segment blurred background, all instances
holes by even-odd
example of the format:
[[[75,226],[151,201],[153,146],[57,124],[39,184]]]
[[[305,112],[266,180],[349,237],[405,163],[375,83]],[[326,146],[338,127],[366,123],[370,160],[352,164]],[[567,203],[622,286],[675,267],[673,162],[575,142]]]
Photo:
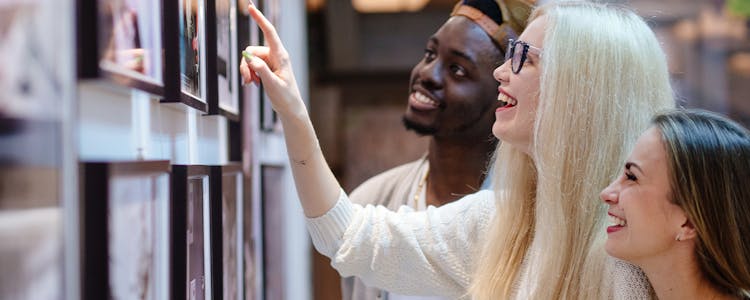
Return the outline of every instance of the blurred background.
[[[326,158],[346,191],[350,191],[370,177],[390,168],[416,159],[426,151],[427,139],[405,130],[401,122],[402,115],[406,108],[410,70],[420,61],[427,40],[448,17],[456,1],[444,0],[339,0],[306,0],[307,12],[310,107]],[[654,29],[668,57],[675,91],[682,106],[707,109],[725,114],[750,127],[750,0],[665,0],[661,1],[635,0],[630,1],[607,1],[633,7]],[[330,269],[328,259],[314,253],[314,299],[340,299],[338,275]]]

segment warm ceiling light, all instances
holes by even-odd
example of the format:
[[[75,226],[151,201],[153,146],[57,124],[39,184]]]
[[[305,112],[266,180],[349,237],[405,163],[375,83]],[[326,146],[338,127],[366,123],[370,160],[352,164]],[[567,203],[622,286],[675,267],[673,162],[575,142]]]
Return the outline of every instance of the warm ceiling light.
[[[310,12],[317,12],[321,10],[325,4],[325,0],[307,0],[306,3],[307,11]]]
[[[430,0],[352,0],[352,4],[356,11],[363,13],[388,13],[409,11],[410,12],[421,10]]]

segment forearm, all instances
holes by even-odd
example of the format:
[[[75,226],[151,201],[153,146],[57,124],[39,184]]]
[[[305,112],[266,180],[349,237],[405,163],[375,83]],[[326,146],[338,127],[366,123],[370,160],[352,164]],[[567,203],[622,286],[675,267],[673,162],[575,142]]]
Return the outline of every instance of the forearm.
[[[333,207],[337,200],[340,189],[339,185],[325,161],[304,103],[299,93],[288,54],[284,48],[273,26],[251,2],[248,7],[248,11],[264,33],[268,46],[248,46],[243,53],[244,58],[241,63],[240,68],[245,83],[254,82],[264,85],[264,89],[271,100],[272,106],[277,113],[284,128],[284,134],[292,172],[298,193],[305,215],[309,217],[316,217],[324,214]]]
[[[326,162],[319,145],[318,140],[306,109],[302,104],[301,106],[293,111],[280,114],[280,120],[284,128],[284,133],[290,164],[296,187],[306,217],[317,217],[323,215],[334,206],[339,196],[340,186]]]
[[[495,212],[494,195],[491,191],[482,191],[438,208],[431,207],[425,212],[414,212],[405,206],[397,212],[389,211],[386,207],[362,206],[351,203],[345,194],[340,193],[339,202],[321,217],[308,219],[307,224],[316,249],[331,259],[332,265],[342,276],[357,276],[370,286],[376,287],[403,294],[439,295],[456,299],[464,295],[470,282],[473,263],[481,241]]]

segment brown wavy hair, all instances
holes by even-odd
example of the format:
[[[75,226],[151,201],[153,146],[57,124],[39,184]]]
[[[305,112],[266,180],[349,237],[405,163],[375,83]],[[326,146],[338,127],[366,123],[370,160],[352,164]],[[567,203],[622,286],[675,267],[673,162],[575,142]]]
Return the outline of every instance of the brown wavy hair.
[[[709,112],[696,110],[680,110],[657,115],[652,123],[660,132],[666,149],[672,195],[671,201],[683,209],[694,226],[697,234],[696,254],[702,274],[714,285],[722,291],[742,297],[747,297],[750,290],[750,134],[747,129],[726,118]]]

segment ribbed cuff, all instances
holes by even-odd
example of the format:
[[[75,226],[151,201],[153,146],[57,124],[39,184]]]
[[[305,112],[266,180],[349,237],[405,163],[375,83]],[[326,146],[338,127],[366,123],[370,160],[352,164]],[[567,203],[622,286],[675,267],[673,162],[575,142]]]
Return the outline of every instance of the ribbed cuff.
[[[354,211],[353,205],[344,191],[341,190],[336,205],[323,215],[315,218],[306,218],[307,227],[314,245],[317,250],[322,254],[330,258],[337,252],[341,245],[343,235],[351,221]]]

